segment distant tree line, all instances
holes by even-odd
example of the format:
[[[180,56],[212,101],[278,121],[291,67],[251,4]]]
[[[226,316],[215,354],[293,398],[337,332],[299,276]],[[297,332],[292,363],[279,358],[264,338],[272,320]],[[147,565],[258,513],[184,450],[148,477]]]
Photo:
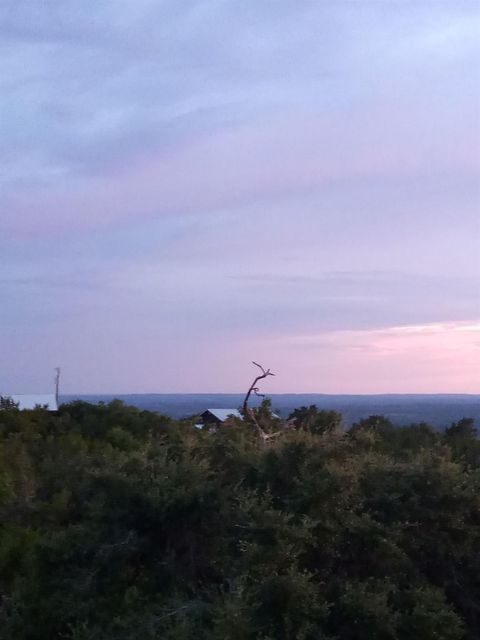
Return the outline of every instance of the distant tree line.
[[[371,416],[343,432],[341,414],[310,407],[296,409],[285,424],[272,417],[268,401],[256,411],[255,421],[265,433],[281,433],[266,443],[249,420],[231,419],[211,433],[194,428],[195,420],[174,421],[166,416],[126,406],[118,401],[96,405],[73,401],[53,413],[41,408],[24,412],[4,399],[0,404],[0,638],[7,640],[476,640],[480,637],[480,445],[472,420],[462,419],[440,434],[426,423],[397,428],[383,416]]]

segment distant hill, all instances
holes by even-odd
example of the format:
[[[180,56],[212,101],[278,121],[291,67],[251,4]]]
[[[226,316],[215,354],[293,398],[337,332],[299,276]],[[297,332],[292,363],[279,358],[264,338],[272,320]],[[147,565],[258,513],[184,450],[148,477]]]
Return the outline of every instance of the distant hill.
[[[381,414],[389,418],[398,426],[418,422],[426,422],[437,428],[442,429],[463,417],[471,417],[480,427],[480,395],[456,394],[406,394],[360,395],[294,394],[270,394],[274,409],[281,415],[285,417],[297,407],[314,404],[320,408],[341,411],[347,425],[370,415]],[[117,398],[130,405],[168,415],[174,418],[180,418],[203,412],[207,407],[228,408],[239,407],[243,400],[243,394],[132,394],[78,395],[73,394],[60,396],[61,403],[79,399],[94,403],[107,402]]]

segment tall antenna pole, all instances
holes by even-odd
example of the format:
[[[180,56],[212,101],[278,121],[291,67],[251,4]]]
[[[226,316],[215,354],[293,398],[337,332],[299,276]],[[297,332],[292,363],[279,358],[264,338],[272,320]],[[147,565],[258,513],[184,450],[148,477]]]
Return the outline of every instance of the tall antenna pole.
[[[56,373],[55,376],[55,395],[57,407],[59,406],[59,389],[60,375],[60,371],[61,371],[59,367],[57,367],[54,369]]]

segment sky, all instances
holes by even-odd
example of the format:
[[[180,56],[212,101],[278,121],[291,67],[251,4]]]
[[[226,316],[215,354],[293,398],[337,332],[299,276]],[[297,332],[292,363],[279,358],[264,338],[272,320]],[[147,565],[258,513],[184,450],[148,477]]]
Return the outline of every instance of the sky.
[[[263,385],[266,392],[373,393],[480,393],[480,3],[476,0],[134,0],[41,0],[2,0],[0,10],[0,392],[47,392],[53,389],[53,367],[61,366],[63,393],[242,392],[255,372],[253,359],[277,373]]]

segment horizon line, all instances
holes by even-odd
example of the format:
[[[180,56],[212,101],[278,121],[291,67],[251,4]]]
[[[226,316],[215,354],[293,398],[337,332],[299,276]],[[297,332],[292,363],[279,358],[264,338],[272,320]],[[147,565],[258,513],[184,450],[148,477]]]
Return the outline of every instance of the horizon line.
[[[360,396],[366,397],[373,396],[480,396],[480,390],[477,392],[382,392],[378,393],[330,392],[286,392],[266,393],[264,397],[275,396],[289,395],[296,396]],[[246,393],[242,391],[201,391],[197,392],[191,391],[182,392],[180,391],[168,392],[164,391],[158,392],[143,392],[67,392],[59,393],[59,397],[66,396],[125,396],[148,395],[233,395],[243,396]]]

